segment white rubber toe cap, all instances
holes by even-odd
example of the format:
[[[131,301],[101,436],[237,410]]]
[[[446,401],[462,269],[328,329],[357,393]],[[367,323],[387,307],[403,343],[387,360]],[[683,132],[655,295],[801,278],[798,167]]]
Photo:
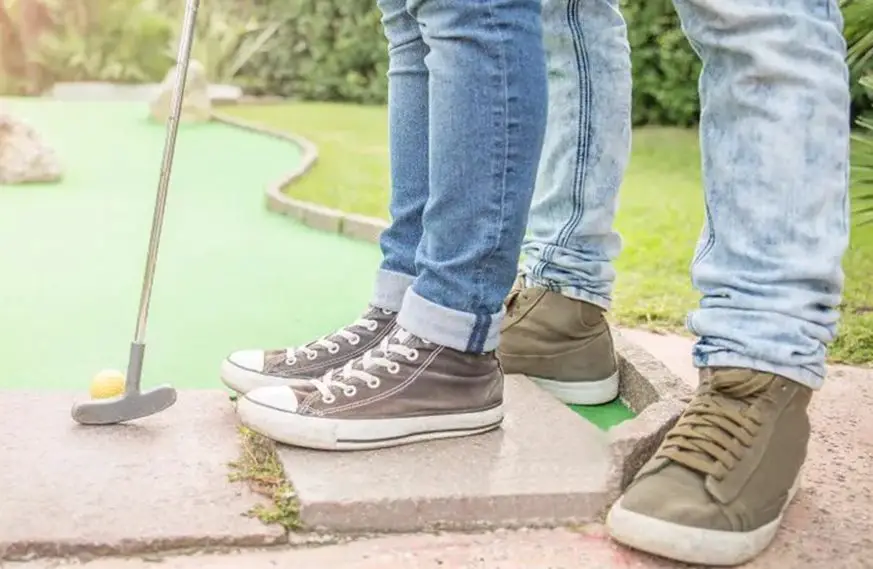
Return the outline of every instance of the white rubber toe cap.
[[[221,364],[220,376],[225,385],[240,394],[246,394],[253,390],[260,388],[278,386],[298,386],[308,384],[309,379],[305,377],[287,377],[264,372],[265,364],[265,352],[261,350],[242,350],[231,354]]]
[[[265,352],[262,350],[242,350],[232,353],[228,358],[229,363],[245,370],[256,372],[263,372],[265,365]]]
[[[246,394],[246,399],[256,404],[279,411],[289,413],[295,413],[298,407],[298,402],[294,392],[291,388],[282,386],[276,386],[272,387],[264,387],[253,390]]]
[[[256,388],[275,384],[272,378],[262,373],[265,366],[265,353],[261,350],[243,350],[231,354],[221,363],[220,376],[224,384],[238,393],[244,394]]]

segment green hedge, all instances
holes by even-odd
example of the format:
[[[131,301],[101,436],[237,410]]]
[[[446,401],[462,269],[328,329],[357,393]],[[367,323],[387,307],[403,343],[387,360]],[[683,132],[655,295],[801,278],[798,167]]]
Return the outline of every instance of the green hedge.
[[[253,57],[242,73],[249,88],[257,92],[308,99],[374,103],[383,103],[387,96],[386,72],[387,56],[378,11],[373,0],[265,0],[260,7],[264,20],[285,22],[269,48]],[[701,66],[678,28],[678,21],[669,0],[650,0],[644,4],[627,0],[623,9],[628,21],[635,77],[634,120],[636,124],[651,123],[685,125],[694,123],[698,111],[695,79]]]
[[[384,103],[387,93],[386,79],[387,57],[375,0],[262,0],[259,7],[265,20],[284,22],[271,47],[256,55],[243,70],[244,83],[256,92],[307,99],[372,103]],[[628,21],[634,77],[633,118],[635,124],[689,125],[696,123],[699,110],[696,79],[700,70],[700,63],[681,31],[671,0],[649,0],[645,2],[621,0],[622,9]],[[856,102],[859,109],[866,106],[863,91],[856,91]]]
[[[268,0],[260,8],[263,20],[284,22],[267,48],[256,54],[240,72],[250,90],[266,94],[307,99],[364,103],[383,103],[387,97],[387,52],[375,0]]]

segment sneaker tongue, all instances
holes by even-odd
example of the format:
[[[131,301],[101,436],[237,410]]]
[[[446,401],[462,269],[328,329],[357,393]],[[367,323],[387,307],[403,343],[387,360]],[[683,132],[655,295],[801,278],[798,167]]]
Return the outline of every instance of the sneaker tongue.
[[[411,333],[399,327],[396,332],[391,337],[392,342],[403,344],[407,343],[413,337]]]

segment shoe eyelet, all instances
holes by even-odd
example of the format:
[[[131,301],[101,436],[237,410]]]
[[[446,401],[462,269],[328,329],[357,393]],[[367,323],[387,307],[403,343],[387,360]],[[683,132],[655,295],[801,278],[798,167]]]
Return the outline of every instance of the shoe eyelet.
[[[348,398],[354,397],[355,396],[357,392],[357,388],[353,386],[349,386],[349,388],[347,389],[343,389],[343,394]]]
[[[378,328],[378,322],[373,321],[366,326],[367,330],[371,332],[375,332]]]
[[[400,369],[400,365],[396,362],[392,362],[387,368],[390,374],[395,374],[399,373]]]
[[[295,358],[285,358],[285,364],[288,366],[294,366],[297,362],[296,356]]]
[[[385,315],[390,315],[394,314],[394,312],[390,310],[386,309],[381,309],[382,313]]]
[[[328,352],[331,354],[335,354],[339,352],[339,348],[340,349],[338,345],[334,344],[335,345],[331,345],[328,349]]]
[[[310,353],[309,352],[306,356],[307,360],[311,361],[315,360],[318,356],[318,354],[314,352]]]
[[[354,346],[358,345],[359,344],[361,340],[360,336],[356,335],[352,336],[352,337],[348,338],[349,343]]]
[[[419,351],[415,349],[412,349],[408,355],[407,354],[406,359],[411,362],[412,362],[416,361],[419,357]]]
[[[336,397],[334,395],[330,395],[326,397],[322,395],[322,402],[329,405],[330,404],[334,403],[336,401]]]
[[[368,388],[372,389],[376,389],[380,386],[381,382],[378,378],[377,378],[372,381],[367,381],[366,384]]]

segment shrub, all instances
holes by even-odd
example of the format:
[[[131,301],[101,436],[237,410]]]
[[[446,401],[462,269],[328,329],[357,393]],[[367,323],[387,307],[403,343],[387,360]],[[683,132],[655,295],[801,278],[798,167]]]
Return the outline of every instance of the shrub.
[[[210,0],[201,4],[197,17],[191,57],[202,64],[210,81],[218,83],[246,82],[246,78],[241,76],[241,71],[256,55],[264,50],[281,26],[282,22],[269,22],[258,18],[250,6],[234,3],[230,0]],[[178,29],[181,24],[184,14],[184,2],[166,2],[163,7],[164,11],[169,14]],[[175,60],[178,50],[179,40],[178,33],[174,33],[172,42],[166,46],[166,54]]]
[[[243,70],[243,74],[259,92],[315,100],[331,100],[364,103],[384,103],[387,98],[387,55],[384,37],[381,30],[380,15],[374,0],[266,0],[260,7],[263,19],[273,22],[282,22],[268,48],[253,57]]]
[[[630,43],[634,85],[633,100],[633,121],[634,125],[655,124],[687,126],[697,122],[699,111],[697,80],[701,67],[699,60],[681,30],[678,18],[670,0],[650,0],[646,2],[636,2],[622,0],[622,11],[628,23],[628,34]]]
[[[33,53],[29,55],[31,61],[39,66],[51,82],[66,81],[109,81],[127,83],[146,82],[160,80],[172,62],[167,53],[166,47],[174,34],[173,23],[167,16],[158,10],[155,0],[132,1],[128,0],[42,0],[51,18],[51,28],[42,34]]]

